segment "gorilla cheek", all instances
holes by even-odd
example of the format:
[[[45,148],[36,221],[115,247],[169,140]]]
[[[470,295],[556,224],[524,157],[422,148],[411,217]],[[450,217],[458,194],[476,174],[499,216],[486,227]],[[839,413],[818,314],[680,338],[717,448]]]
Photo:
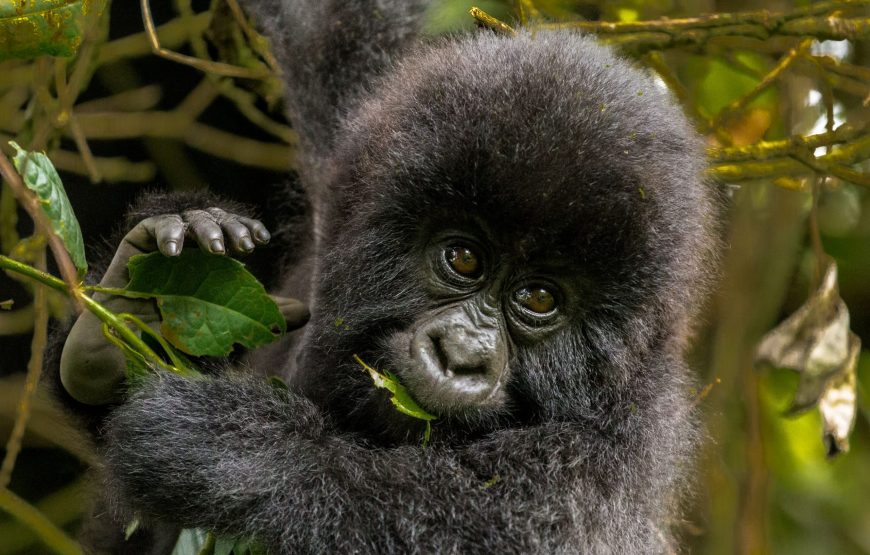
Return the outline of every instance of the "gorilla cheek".
[[[414,397],[425,406],[437,412],[446,413],[462,412],[469,409],[494,408],[504,404],[505,396],[502,387],[507,378],[508,347],[504,327],[497,315],[484,313],[476,304],[467,301],[438,312],[421,322],[410,338],[410,363],[401,376],[410,389]]]

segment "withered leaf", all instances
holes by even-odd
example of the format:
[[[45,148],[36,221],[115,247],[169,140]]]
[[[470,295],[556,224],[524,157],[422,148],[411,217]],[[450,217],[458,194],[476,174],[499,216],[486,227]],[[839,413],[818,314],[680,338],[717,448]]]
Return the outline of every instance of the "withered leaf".
[[[819,287],[801,307],[778,326],[763,337],[756,353],[756,363],[792,369],[800,373],[800,380],[789,413],[795,414],[817,406],[822,418],[824,439],[828,456],[832,457],[849,449],[848,439],[855,422],[857,397],[856,392],[856,368],[861,345],[860,339],[849,328],[850,321],[848,308],[839,295],[836,262],[830,261]]]

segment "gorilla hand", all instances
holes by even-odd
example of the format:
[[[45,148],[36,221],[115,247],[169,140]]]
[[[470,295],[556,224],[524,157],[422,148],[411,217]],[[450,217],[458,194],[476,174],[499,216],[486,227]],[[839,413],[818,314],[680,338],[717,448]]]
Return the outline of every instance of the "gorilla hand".
[[[127,264],[131,256],[158,250],[166,256],[179,256],[186,241],[191,241],[202,250],[218,255],[227,253],[245,254],[270,241],[270,234],[260,221],[230,213],[218,208],[209,208],[205,210],[190,210],[177,214],[166,214],[146,218],[133,227],[122,240],[99,285],[108,288],[124,288],[129,280]],[[103,337],[100,321],[87,310],[78,317],[65,343],[61,358],[60,376],[63,386],[72,397],[82,403],[92,405],[110,404],[122,400],[125,362],[123,353]],[[133,299],[97,293],[94,298],[115,313],[127,312],[134,315],[156,329],[160,321],[155,303],[150,300]],[[277,303],[290,329],[303,325],[308,319],[307,306],[293,299],[275,298]]]

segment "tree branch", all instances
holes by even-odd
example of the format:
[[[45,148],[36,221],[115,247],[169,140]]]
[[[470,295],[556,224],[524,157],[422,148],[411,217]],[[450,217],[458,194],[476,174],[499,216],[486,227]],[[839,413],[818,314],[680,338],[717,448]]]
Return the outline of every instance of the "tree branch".
[[[849,11],[870,5],[870,0],[842,0],[817,3],[788,12],[772,13],[766,10],[746,12],[711,14],[698,17],[627,22],[601,22],[579,21],[542,24],[543,28],[569,28],[597,34],[603,42],[615,44],[640,52],[649,50],[702,45],[715,38],[734,36],[747,37],[764,40],[777,36],[801,37],[812,36],[820,40],[860,39],[870,35],[870,19],[861,14],[853,18],[838,16],[818,17],[838,11]]]
[[[870,133],[856,130],[847,126],[842,126],[836,130],[805,138],[797,137],[781,141],[764,142],[744,147],[732,147],[711,152],[713,163],[708,171],[710,175],[727,182],[735,183],[743,181],[801,175],[817,172],[828,174],[859,185],[870,187],[870,176],[847,166],[870,159]],[[843,144],[838,148],[822,156],[814,156],[812,151],[820,146],[829,146],[835,144]],[[844,143],[844,137],[851,139]]]

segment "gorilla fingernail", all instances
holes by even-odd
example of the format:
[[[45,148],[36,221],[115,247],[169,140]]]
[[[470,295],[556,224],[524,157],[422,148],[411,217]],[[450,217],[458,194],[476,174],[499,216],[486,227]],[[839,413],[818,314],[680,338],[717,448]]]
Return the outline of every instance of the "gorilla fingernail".
[[[175,256],[179,254],[178,244],[174,241],[168,241],[165,245],[165,251],[167,255],[171,256]]]
[[[243,237],[240,241],[240,247],[243,251],[248,252],[254,250],[255,246],[252,240],[248,237]]]
[[[215,238],[210,244],[210,251],[217,254],[221,254],[225,252],[224,244],[221,240]]]
[[[271,237],[270,233],[264,229],[263,229],[256,231],[256,235],[257,239],[264,243],[266,243],[270,241]]]

